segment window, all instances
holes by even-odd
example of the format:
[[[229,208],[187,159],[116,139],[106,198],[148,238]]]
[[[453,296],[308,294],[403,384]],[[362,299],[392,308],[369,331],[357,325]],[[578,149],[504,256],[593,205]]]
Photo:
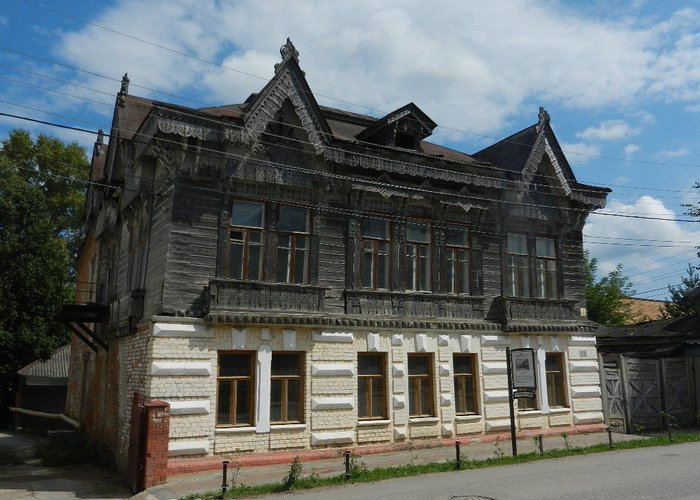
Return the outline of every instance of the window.
[[[446,278],[447,292],[454,293],[469,293],[469,276],[470,272],[469,249],[469,236],[466,228],[449,227],[445,229],[446,243],[445,255],[446,263]]]
[[[432,356],[428,354],[408,354],[409,398],[409,415],[412,417],[434,416],[435,412],[434,407],[433,384],[433,365]]]
[[[309,265],[310,231],[309,210],[301,207],[280,206],[279,211],[277,238],[277,257],[276,261],[277,281],[285,283],[306,284],[309,280]]]
[[[406,289],[410,291],[430,291],[431,273],[431,233],[429,224],[413,222],[408,222],[406,226],[406,243],[405,247],[406,267]]]
[[[563,365],[563,353],[546,353],[545,363],[546,369],[546,373],[547,393],[548,403],[550,407],[566,407],[565,388]]]
[[[264,237],[264,204],[237,200],[233,202],[229,234],[226,273],[228,278],[247,280],[262,280]]]
[[[508,295],[514,297],[530,297],[530,286],[528,256],[527,239],[526,235],[509,233],[507,239]]]
[[[373,289],[389,289],[390,259],[390,225],[387,220],[377,219],[371,219],[366,219],[362,221],[362,252],[361,267],[362,287]]]
[[[557,266],[554,240],[550,238],[536,238],[536,256],[535,260],[536,278],[536,298],[557,298],[558,294],[558,286]]]
[[[217,384],[218,388],[217,403],[217,418],[216,422],[218,426],[246,426],[253,425],[254,419],[253,409],[254,405],[254,363],[255,357],[253,353],[236,352],[238,353],[219,353]]]
[[[270,418],[272,423],[296,423],[303,422],[303,383],[304,379],[303,374],[304,368],[303,353],[272,353],[271,368]]]
[[[455,403],[456,413],[461,415],[478,413],[476,382],[476,356],[471,354],[455,354],[453,359],[455,398]]]
[[[386,405],[386,355],[383,353],[358,353],[358,417],[361,419],[378,419],[387,418]]]
[[[553,238],[536,237],[528,243],[527,235],[508,233],[507,239],[508,295],[514,297],[534,297],[540,299],[558,299],[558,277],[555,242]],[[531,290],[531,267],[534,267],[534,290]]]

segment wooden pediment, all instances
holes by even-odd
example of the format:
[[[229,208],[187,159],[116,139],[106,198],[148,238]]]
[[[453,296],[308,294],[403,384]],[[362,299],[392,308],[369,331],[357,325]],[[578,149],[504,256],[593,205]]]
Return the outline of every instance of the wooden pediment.
[[[275,66],[275,75],[262,90],[249,102],[244,111],[244,122],[249,142],[256,142],[260,136],[271,124],[273,129],[278,125],[269,123],[277,116],[284,105],[289,102],[298,118],[298,122],[305,131],[309,141],[317,153],[321,153],[331,141],[331,130],[322,114],[307,82],[305,76],[298,63],[298,52],[288,38],[287,43],[281,48],[282,62]]]

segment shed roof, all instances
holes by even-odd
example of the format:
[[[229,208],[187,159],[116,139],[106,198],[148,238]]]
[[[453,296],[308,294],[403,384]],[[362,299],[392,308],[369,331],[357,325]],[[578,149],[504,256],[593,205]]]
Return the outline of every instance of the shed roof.
[[[70,344],[63,346],[56,350],[48,360],[37,360],[20,369],[17,373],[28,378],[54,379],[61,380],[67,380],[70,366],[70,355],[71,351]]]

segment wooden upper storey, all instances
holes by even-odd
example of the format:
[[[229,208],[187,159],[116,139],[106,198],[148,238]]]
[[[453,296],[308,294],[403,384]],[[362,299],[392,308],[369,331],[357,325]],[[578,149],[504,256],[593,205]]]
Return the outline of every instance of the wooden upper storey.
[[[581,230],[588,211],[604,206],[607,189],[578,184],[542,109],[536,124],[472,156],[425,141],[437,125],[412,102],[379,119],[318,106],[298,64],[298,54],[289,41],[281,50],[283,58],[269,84],[242,104],[196,110],[130,96],[126,78],[117,97],[113,127],[102,171],[108,188],[90,191],[90,222],[100,243],[99,276],[103,290],[101,302],[111,304],[113,324],[157,314],[204,315],[217,322],[305,322],[364,321],[377,322],[438,321],[447,328],[504,326],[511,329],[538,327],[566,328],[580,324],[584,307]]]

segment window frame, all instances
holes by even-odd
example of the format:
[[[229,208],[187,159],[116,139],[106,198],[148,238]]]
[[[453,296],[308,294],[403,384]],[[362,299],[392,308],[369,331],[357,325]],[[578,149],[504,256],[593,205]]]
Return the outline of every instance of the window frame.
[[[358,368],[357,372],[358,396],[358,420],[368,421],[375,420],[384,420],[388,418],[387,389],[387,352],[357,352],[357,358]],[[381,374],[361,374],[360,361],[361,357],[371,357],[380,358]],[[373,383],[374,380],[380,380],[380,384],[382,391],[381,399],[382,405],[378,415],[374,416],[373,399],[374,394]],[[360,407],[361,409],[360,399],[363,398],[363,385],[364,387],[366,403],[365,406],[368,410],[369,415],[360,415]]]
[[[506,255],[505,269],[506,279],[506,296],[516,298],[530,298],[540,300],[557,300],[561,296],[560,267],[558,252],[558,239],[550,235],[530,235],[519,232],[507,232],[505,249]],[[541,254],[537,244],[542,241],[551,242],[552,251],[550,255]],[[524,244],[524,250],[511,249],[511,237],[519,237]]]
[[[256,421],[255,409],[256,393],[256,351],[227,351],[218,351],[217,362],[217,381],[215,426],[220,428],[243,427],[247,427],[254,426]],[[246,356],[248,359],[248,376],[221,376],[221,357],[226,356]],[[248,401],[248,422],[242,423],[236,423],[237,418],[237,389],[239,380],[245,380],[249,382]],[[230,391],[229,400],[229,423],[219,423],[220,385],[222,381],[230,381],[234,382]]]
[[[297,424],[304,423],[305,419],[305,383],[306,353],[302,351],[273,351],[270,364],[270,425],[276,425]],[[296,356],[299,362],[298,371],[298,375],[274,375],[274,363],[275,355],[282,356]],[[297,380],[299,388],[297,399],[297,406],[299,414],[299,419],[289,420],[289,380]],[[273,391],[272,386],[275,381],[282,381],[280,408],[280,420],[274,420],[272,415],[273,397]]]
[[[535,298],[542,299],[557,299],[559,294],[559,278],[557,252],[557,243],[555,238],[540,236],[536,236],[535,241],[534,254],[533,258],[534,262],[535,282]],[[538,248],[538,242],[547,240],[552,242],[553,255],[549,256],[541,255]],[[544,264],[544,269],[540,269],[540,263]],[[541,271],[545,274],[543,278]]]
[[[309,284],[311,273],[310,265],[311,261],[311,242],[312,234],[311,211],[309,207],[296,205],[279,204],[276,211],[275,232],[276,239],[275,252],[275,264],[274,281],[280,283],[299,285]],[[281,213],[285,208],[300,209],[306,212],[305,231],[291,230],[284,230],[280,229]],[[298,246],[298,239],[305,238],[306,242],[304,250],[303,274],[303,278],[301,282],[296,281],[297,265],[297,252],[301,250]],[[286,279],[280,280],[280,253],[281,249],[287,250],[286,267]],[[281,237],[289,237],[289,247],[283,247],[280,244]]]
[[[466,244],[449,243],[447,234],[445,234],[444,266],[445,272],[445,289],[447,293],[454,294],[471,294],[471,273],[473,264],[472,251],[472,234],[468,227],[450,224],[445,227],[445,231],[452,230],[464,231],[466,238]],[[466,252],[466,264],[461,264],[465,261],[458,257],[460,252]],[[459,284],[462,282],[460,278],[464,278],[465,289]],[[450,253],[453,253],[454,258],[450,259]],[[467,270],[462,270],[464,265]],[[466,275],[461,276],[462,272]]]
[[[435,388],[434,356],[430,353],[408,353],[407,358],[409,409],[409,418],[436,417]],[[427,366],[428,370],[428,374],[411,374],[411,359],[416,359],[418,358],[425,358],[429,364]],[[430,408],[423,408],[422,402],[423,398],[422,380],[428,380],[427,387],[429,391],[428,398]]]
[[[364,218],[360,223],[360,284],[363,289],[380,290],[389,290],[391,287],[391,250],[392,246],[391,231],[391,222],[388,218],[376,216]],[[365,228],[365,224],[368,219],[380,219],[385,223],[386,231],[385,237],[383,238],[367,234]],[[380,258],[385,260],[385,286],[379,286],[378,283],[379,274],[377,270]],[[365,257],[368,253],[370,257],[370,281],[369,286],[365,281]],[[379,248],[381,244],[386,244],[386,253],[382,253],[381,249]],[[366,248],[367,243],[371,246],[371,251],[367,253]]]
[[[240,198],[234,198],[231,203],[231,211],[229,219],[229,225],[227,229],[224,274],[225,278],[249,281],[261,281],[265,280],[265,266],[267,242],[266,233],[266,222],[267,204],[264,202]],[[238,224],[234,224],[234,207],[237,202],[242,203],[260,205],[262,209],[260,226],[249,226]],[[244,235],[242,240],[238,240],[243,248],[241,262],[240,277],[236,277],[231,273],[232,263],[232,248],[235,241],[232,236],[234,232],[240,232]],[[256,241],[251,243],[250,234],[255,233],[260,235],[259,248],[258,278],[250,278],[249,273],[250,268],[249,264],[250,252],[251,246],[255,246]]]
[[[432,292],[433,244],[433,226],[431,222],[426,220],[408,220],[405,225],[406,229],[405,233],[404,250],[405,290],[412,292]],[[409,225],[424,226],[427,230],[426,232],[428,241],[413,240],[409,239]],[[426,259],[427,263],[427,276],[423,276],[422,265]],[[427,257],[421,254],[421,250],[427,251]],[[410,248],[414,251],[413,255],[409,255]],[[409,272],[409,268],[412,268],[413,272]],[[423,287],[423,280],[425,280],[425,287]]]
[[[566,366],[564,353],[558,352],[545,352],[545,366],[547,394],[547,401],[550,408],[569,408],[567,397],[567,391],[565,366]],[[558,358],[558,370],[550,370],[547,365],[548,358]],[[555,383],[550,383],[551,379]]]
[[[453,373],[454,383],[455,405],[455,414],[459,416],[470,415],[479,415],[479,409],[478,372],[477,365],[478,359],[476,354],[468,353],[453,353]],[[468,358],[471,362],[471,373],[457,372],[457,364],[456,360],[460,358]],[[466,403],[470,399],[466,397],[468,387],[472,391],[471,398],[473,402],[473,409],[470,411]],[[463,411],[460,411],[459,393],[461,389],[465,393]]]

